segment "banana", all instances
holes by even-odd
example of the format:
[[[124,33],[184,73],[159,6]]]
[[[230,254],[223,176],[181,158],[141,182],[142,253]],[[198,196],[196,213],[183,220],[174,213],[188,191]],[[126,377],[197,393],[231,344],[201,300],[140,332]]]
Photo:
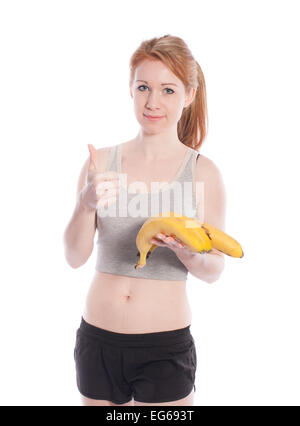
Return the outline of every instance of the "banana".
[[[136,244],[139,251],[138,255],[140,256],[139,262],[135,265],[135,269],[141,268],[146,265],[146,258],[153,252],[157,245],[150,243],[151,239],[158,233],[163,233],[169,235],[173,234],[189,247],[191,251],[203,253],[206,252],[210,252],[212,247],[210,240],[206,233],[200,226],[198,221],[195,221],[195,227],[186,227],[186,221],[181,217],[175,217],[173,212],[168,212],[169,216],[163,215],[153,216],[146,220],[138,232],[136,239]],[[194,219],[186,218],[189,221],[194,221]]]
[[[147,219],[142,226],[139,231],[136,238],[136,244],[139,251],[137,254],[140,258],[134,269],[143,268],[146,264],[146,260],[158,245],[150,243],[151,239],[158,233],[163,233],[166,235],[172,235],[178,238],[193,251],[202,253],[209,252],[214,248],[229,256],[242,258],[244,254],[241,246],[237,241],[221,230],[205,222],[179,214],[175,216],[175,212],[167,212]]]
[[[211,251],[212,245],[209,237],[205,231],[201,226],[201,222],[197,219],[192,218],[181,215],[174,218],[182,222],[184,227],[185,227],[186,232],[189,233],[193,234],[202,241],[204,247],[207,252]]]
[[[195,226],[198,231],[197,223],[201,228],[207,235],[211,241],[211,246],[227,255],[234,257],[242,258],[244,255],[241,245],[234,239],[224,232],[217,228],[209,224],[204,222],[200,222],[200,220],[189,218],[183,215],[178,218],[185,220],[188,226]]]
[[[204,245],[205,251],[210,252],[211,250],[212,244],[211,246],[210,240],[205,231],[201,228],[201,224],[198,220],[191,218],[186,217],[182,215],[183,216],[173,216],[174,212],[170,212],[170,216],[175,219],[179,220],[184,221],[184,225],[188,231],[187,232],[191,233],[195,233],[200,240],[202,240],[202,241]],[[159,247],[155,244],[154,245],[153,243],[148,252],[147,257],[147,259],[152,252],[153,252],[156,247]],[[153,219],[153,217],[152,217],[148,219]],[[176,237],[178,237],[177,234]]]
[[[234,257],[242,258],[244,255],[241,245],[234,239],[224,232],[213,226],[204,222],[203,222],[201,226],[211,240],[212,247],[222,252],[227,255]]]

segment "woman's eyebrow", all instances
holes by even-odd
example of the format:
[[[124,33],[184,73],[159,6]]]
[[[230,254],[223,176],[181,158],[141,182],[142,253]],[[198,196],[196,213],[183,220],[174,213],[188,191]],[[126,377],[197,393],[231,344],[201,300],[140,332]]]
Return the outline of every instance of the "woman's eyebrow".
[[[174,83],[161,83],[161,85],[173,85],[177,87],[179,87]],[[138,81],[144,82],[148,84],[148,82],[144,80],[135,80]]]

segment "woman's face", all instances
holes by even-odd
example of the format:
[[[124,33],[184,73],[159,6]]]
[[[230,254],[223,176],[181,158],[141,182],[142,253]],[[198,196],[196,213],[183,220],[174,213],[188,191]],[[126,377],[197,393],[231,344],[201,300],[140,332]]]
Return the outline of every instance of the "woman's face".
[[[193,100],[195,89],[191,89],[190,96],[185,93],[185,88],[181,81],[160,61],[155,61],[145,60],[136,68],[134,81],[130,90],[130,94],[134,101],[134,108],[137,119],[141,126],[150,130],[161,129],[176,126],[181,117],[183,109]],[[156,116],[162,116],[161,120],[151,121],[145,117],[145,115]]]

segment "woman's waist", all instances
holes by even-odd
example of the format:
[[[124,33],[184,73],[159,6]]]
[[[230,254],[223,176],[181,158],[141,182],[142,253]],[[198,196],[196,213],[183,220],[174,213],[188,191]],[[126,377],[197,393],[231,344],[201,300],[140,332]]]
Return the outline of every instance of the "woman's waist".
[[[144,299],[151,299],[155,300],[167,298],[173,298],[173,301],[177,297],[181,300],[186,297],[186,281],[156,280],[124,276],[101,272],[96,270],[90,288],[95,294],[99,293],[100,295],[115,299],[119,297],[132,297]]]
[[[153,332],[183,328],[191,323],[191,311],[186,294],[184,284],[181,288],[175,286],[173,289],[169,284],[165,287],[163,283],[161,289],[157,286],[147,288],[143,286],[139,288],[135,285],[122,287],[119,282],[99,281],[94,279],[87,296],[85,306],[84,317],[86,321],[98,327],[108,330],[125,333],[138,333]]]

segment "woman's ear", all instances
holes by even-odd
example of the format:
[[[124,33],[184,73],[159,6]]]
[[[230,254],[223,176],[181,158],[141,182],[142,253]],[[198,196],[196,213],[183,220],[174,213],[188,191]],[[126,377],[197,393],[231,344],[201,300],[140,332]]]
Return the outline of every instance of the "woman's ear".
[[[196,88],[191,88],[190,92],[187,97],[186,95],[186,100],[184,106],[184,108],[188,107],[193,101],[196,93]]]

